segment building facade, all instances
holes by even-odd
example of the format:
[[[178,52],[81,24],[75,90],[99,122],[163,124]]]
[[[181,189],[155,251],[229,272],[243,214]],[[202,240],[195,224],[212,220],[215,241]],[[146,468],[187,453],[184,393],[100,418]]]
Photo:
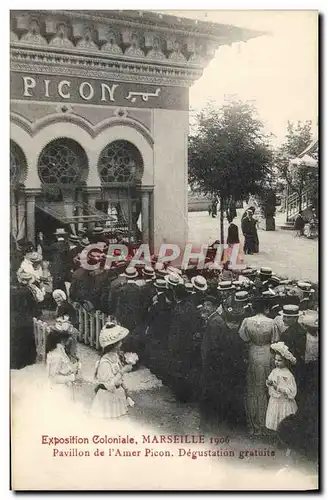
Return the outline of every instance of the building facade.
[[[163,242],[183,244],[187,241],[187,145],[189,125],[189,87],[199,78],[218,46],[248,39],[259,34],[235,27],[202,22],[142,11],[46,11],[11,11],[10,51],[11,55],[10,177],[11,181],[11,232],[15,240],[25,237],[34,242],[39,233],[52,233],[58,227],[68,226],[73,232],[82,226],[106,222],[122,229],[130,240],[148,242],[156,248]]]

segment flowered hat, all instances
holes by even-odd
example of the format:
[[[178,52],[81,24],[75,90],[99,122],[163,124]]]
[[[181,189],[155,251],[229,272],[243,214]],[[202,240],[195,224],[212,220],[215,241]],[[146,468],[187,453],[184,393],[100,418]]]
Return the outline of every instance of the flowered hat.
[[[284,342],[276,342],[278,343],[271,344],[270,349],[271,347],[271,350],[281,355],[284,359],[288,360],[291,364],[296,364],[296,359],[285,344]]]
[[[199,275],[195,276],[196,277],[191,278],[191,283],[196,290],[202,291],[206,291],[208,287],[207,281],[203,276]]]
[[[41,262],[42,260],[42,255],[40,253],[36,252],[33,252],[28,255],[28,260],[29,260],[33,263]]]
[[[99,337],[99,343],[102,348],[112,345],[122,340],[129,334],[129,330],[119,325],[109,322],[107,322],[104,326],[100,332]]]

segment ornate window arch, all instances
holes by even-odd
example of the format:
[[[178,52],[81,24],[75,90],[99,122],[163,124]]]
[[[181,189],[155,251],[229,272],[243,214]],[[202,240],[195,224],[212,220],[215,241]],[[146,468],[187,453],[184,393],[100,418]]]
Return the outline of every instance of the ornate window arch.
[[[38,164],[38,172],[40,179],[43,184],[55,184],[64,185],[81,184],[86,180],[88,172],[88,161],[87,156],[83,148],[75,140],[68,138],[58,138],[47,144],[43,149],[39,157]]]
[[[115,183],[132,185],[141,182],[144,167],[143,163],[143,159],[139,149],[130,142],[125,140],[115,140],[107,145],[101,152],[98,162],[98,168],[99,174],[102,184],[108,184]]]
[[[13,187],[24,182],[26,176],[27,170],[27,165],[26,158],[24,153],[18,144],[12,140],[10,140],[10,183]]]

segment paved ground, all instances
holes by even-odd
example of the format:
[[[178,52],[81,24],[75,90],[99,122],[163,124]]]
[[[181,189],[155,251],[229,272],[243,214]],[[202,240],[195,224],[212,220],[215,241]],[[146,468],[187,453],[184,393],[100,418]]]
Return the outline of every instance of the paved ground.
[[[284,215],[278,213],[276,220],[277,229],[273,232],[266,231],[260,228],[258,232],[260,245],[260,250],[259,254],[245,256],[245,263],[258,267],[263,266],[270,266],[278,275],[284,275],[292,279],[307,279],[317,283],[318,279],[318,241],[295,237],[294,231],[287,231],[279,229],[279,225],[283,223],[284,219]],[[210,217],[207,212],[191,212],[189,215],[189,242],[196,244],[210,244],[219,238],[219,229],[220,223],[219,216],[215,218]],[[235,221],[239,227],[240,235],[240,217],[244,210],[238,210],[238,217]],[[227,235],[227,222],[225,219],[225,239]]]
[[[317,488],[317,466],[296,457],[288,463],[282,450],[277,449],[269,440],[250,439],[243,430],[230,429],[225,425],[213,425],[205,431],[201,428],[197,406],[178,402],[172,393],[145,367],[127,375],[126,384],[135,403],[128,416],[116,421],[102,421],[91,419],[88,413],[94,394],[93,374],[98,355],[94,350],[80,344],[78,353],[82,362],[82,382],[75,392],[74,407],[62,400],[51,400],[54,396],[45,391],[46,377],[44,365],[36,365],[12,372],[12,420],[13,430],[12,443],[13,449],[14,487],[28,489],[156,489],[202,489],[215,490],[270,489],[285,489],[308,490]],[[142,444],[143,436],[192,435],[196,436],[205,435],[205,444]],[[42,446],[42,435],[61,437],[74,436],[89,438],[88,446],[64,445]],[[137,440],[135,446],[117,445],[92,446],[92,435],[115,437],[133,437]],[[91,450],[91,457],[54,458],[53,453],[54,448],[68,453],[72,450]],[[109,449],[122,451],[131,450],[141,450],[138,459],[130,458],[108,457]],[[233,452],[233,457],[217,457],[191,456],[208,450],[217,450]],[[258,457],[245,455],[246,449],[248,454],[275,451],[275,456]],[[96,447],[106,453],[103,458],[93,456]],[[209,437],[223,439],[222,444],[212,444]],[[164,453],[169,455],[162,457],[155,454]]]

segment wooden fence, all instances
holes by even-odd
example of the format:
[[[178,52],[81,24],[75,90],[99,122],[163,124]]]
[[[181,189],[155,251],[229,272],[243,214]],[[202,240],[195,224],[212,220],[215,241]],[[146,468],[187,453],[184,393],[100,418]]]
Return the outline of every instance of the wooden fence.
[[[74,308],[76,309],[78,321],[78,339],[80,342],[95,348],[97,351],[100,347],[99,340],[99,334],[108,317],[107,315],[99,311],[92,312],[88,312],[78,304],[73,304]],[[51,329],[50,324],[39,319],[33,318],[34,328],[34,332],[37,355],[37,363],[45,363],[46,359],[46,339]]]

